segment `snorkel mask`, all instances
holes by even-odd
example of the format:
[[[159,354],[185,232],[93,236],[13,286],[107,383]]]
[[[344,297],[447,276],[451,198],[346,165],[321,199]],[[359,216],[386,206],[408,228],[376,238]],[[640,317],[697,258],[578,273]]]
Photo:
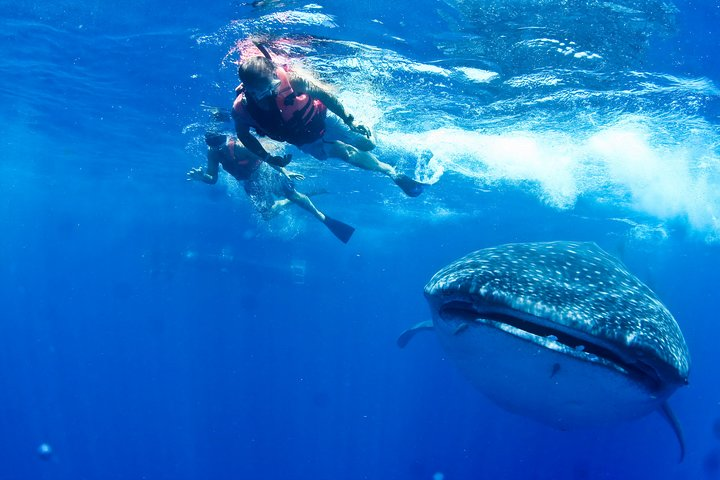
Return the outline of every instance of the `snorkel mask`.
[[[274,95],[281,82],[279,79],[274,79],[267,86],[262,89],[258,90],[253,88],[245,87],[245,92],[250,96],[256,101],[261,101],[270,96]]]

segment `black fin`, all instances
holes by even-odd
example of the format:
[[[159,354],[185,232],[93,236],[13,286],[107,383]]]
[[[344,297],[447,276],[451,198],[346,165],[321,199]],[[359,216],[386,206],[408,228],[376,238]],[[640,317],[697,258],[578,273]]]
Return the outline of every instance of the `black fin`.
[[[401,333],[397,340],[397,343],[400,348],[404,348],[417,332],[424,330],[433,330],[433,321],[424,321],[417,324]]]
[[[683,431],[681,426],[677,418],[666,401],[662,403],[661,411],[664,417],[667,419],[676,435],[679,443],[680,451],[680,456],[679,463],[684,460],[685,452],[685,443]]]
[[[325,218],[325,224],[330,231],[339,239],[344,243],[348,243],[355,230],[355,228],[351,226],[340,221],[334,219],[326,215]]]
[[[407,175],[402,174],[393,180],[405,193],[407,195],[411,197],[416,197],[423,193],[426,184],[424,184],[408,177]]]

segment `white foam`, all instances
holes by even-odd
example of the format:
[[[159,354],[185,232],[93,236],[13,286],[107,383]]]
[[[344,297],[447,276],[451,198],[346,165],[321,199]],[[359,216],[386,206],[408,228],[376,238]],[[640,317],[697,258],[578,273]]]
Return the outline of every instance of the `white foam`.
[[[456,70],[458,70],[466,76],[469,80],[480,83],[488,83],[498,78],[499,78],[499,74],[495,72],[486,70],[467,67],[460,67]]]
[[[407,68],[421,73],[427,73],[439,75],[446,77],[450,75],[450,72],[446,69],[433,65],[418,63],[412,63],[407,66]]]
[[[582,135],[560,132],[508,131],[492,134],[448,128],[413,134],[393,134],[387,138],[388,142],[417,155],[427,150],[434,154],[427,164],[419,166],[418,175],[428,182],[437,182],[446,171],[454,171],[485,185],[512,184],[534,191],[543,202],[558,208],[571,208],[580,195],[622,208],[628,207],[661,220],[686,219],[689,226],[715,240],[720,239],[720,159],[713,146],[719,143],[704,137],[713,131],[698,132],[694,141],[686,135],[681,138],[666,138],[658,125],[648,127],[648,119],[626,117],[614,124]]]
[[[627,195],[633,208],[661,219],[685,217],[694,229],[717,231],[720,197],[717,192],[718,170],[718,157],[709,158],[705,168],[701,168],[701,157],[713,156],[711,152],[697,151],[695,147],[686,144],[666,145],[656,143],[648,130],[640,124],[625,123],[600,131],[588,138],[584,146],[585,162],[599,164],[607,174],[610,187],[615,187],[617,196]]]
[[[543,199],[553,205],[563,208],[573,205],[578,193],[574,174],[573,155],[565,150],[572,145],[568,142],[548,142],[529,132],[516,132],[498,135],[489,135],[457,129],[439,129],[422,134],[393,134],[392,141],[410,150],[422,151],[429,150],[434,154],[428,166],[424,180],[432,183],[437,182],[445,171],[454,171],[486,184],[494,184],[500,182],[522,183],[531,182],[540,187]]]
[[[338,26],[333,16],[320,13],[307,12],[296,10],[290,10],[288,11],[278,12],[263,16],[258,21],[263,24],[277,23],[286,27],[290,25],[313,26],[321,26],[327,28],[337,28]]]

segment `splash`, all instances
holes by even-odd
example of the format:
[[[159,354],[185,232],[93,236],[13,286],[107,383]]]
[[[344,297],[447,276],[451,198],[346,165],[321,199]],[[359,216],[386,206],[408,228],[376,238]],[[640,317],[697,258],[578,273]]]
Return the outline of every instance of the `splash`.
[[[416,173],[422,180],[436,183],[445,173],[454,172],[485,186],[511,185],[532,191],[545,203],[560,209],[571,209],[580,197],[589,198],[600,204],[611,204],[619,208],[628,208],[664,221],[684,220],[694,229],[716,239],[720,231],[720,156],[707,137],[711,132],[696,132],[680,142],[666,143],[658,128],[650,129],[646,120],[630,116],[621,118],[614,124],[584,134],[546,131],[505,131],[501,133],[487,133],[456,128],[442,128],[423,133],[395,133],[387,139],[400,150],[418,155],[428,150],[433,153],[428,162],[419,164]]]

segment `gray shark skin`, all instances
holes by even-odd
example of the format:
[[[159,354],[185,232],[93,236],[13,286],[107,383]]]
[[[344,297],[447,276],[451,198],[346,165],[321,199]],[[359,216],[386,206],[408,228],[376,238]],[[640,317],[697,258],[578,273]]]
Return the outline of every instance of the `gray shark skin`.
[[[600,425],[637,418],[659,409],[670,420],[684,452],[682,431],[665,401],[676,389],[688,383],[690,363],[687,347],[677,322],[652,291],[615,259],[594,243],[561,242],[508,244],[476,251],[448,265],[436,273],[424,288],[433,316],[432,322],[423,322],[404,332],[397,342],[402,348],[418,330],[433,329],[447,353],[475,386],[497,404],[508,410],[563,429]]]

